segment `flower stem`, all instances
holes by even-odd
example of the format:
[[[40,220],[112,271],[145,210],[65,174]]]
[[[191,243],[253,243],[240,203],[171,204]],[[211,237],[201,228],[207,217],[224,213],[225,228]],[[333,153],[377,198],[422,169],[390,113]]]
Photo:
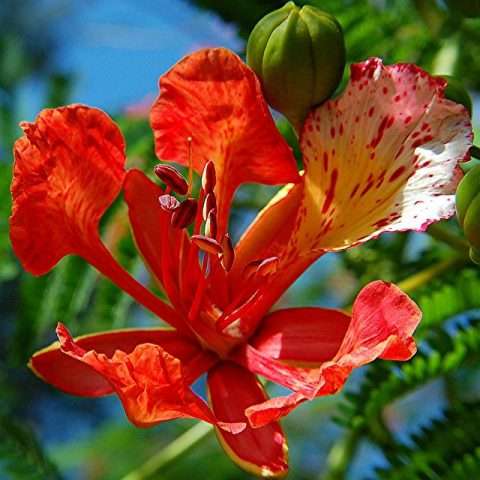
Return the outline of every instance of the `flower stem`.
[[[465,252],[465,254],[452,256],[425,269],[397,283],[397,286],[405,292],[409,293],[427,284],[435,278],[447,271],[464,264],[469,261],[468,252]]]
[[[467,254],[469,250],[469,246],[467,241],[459,236],[451,232],[451,231],[440,224],[432,224],[428,229],[426,233],[431,236],[431,237],[444,243],[463,254]]]
[[[205,422],[199,422],[178,437],[166,447],[153,456],[142,465],[122,478],[122,480],[143,480],[148,478],[155,474],[173,461],[179,458],[213,431],[212,425]]]

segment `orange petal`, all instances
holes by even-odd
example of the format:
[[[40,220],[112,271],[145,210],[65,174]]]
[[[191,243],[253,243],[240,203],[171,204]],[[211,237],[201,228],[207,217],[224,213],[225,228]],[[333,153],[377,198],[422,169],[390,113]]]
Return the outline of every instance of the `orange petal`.
[[[176,331],[167,329],[125,329],[82,336],[75,339],[75,343],[83,350],[93,350],[111,357],[117,349],[128,354],[132,352],[137,345],[148,343],[159,345],[169,354],[178,358],[185,364],[190,364],[192,381],[204,371],[202,369],[195,371],[197,363],[191,363],[193,359],[198,360],[202,351],[196,343],[179,335]],[[35,373],[46,382],[67,393],[80,396],[94,397],[113,393],[113,388],[107,380],[88,365],[62,352],[59,341],[32,355],[29,365]],[[198,361],[199,366],[203,363]]]
[[[224,48],[202,50],[184,58],[160,79],[160,95],[152,108],[151,121],[155,136],[157,155],[160,159],[174,161],[188,166],[190,138],[193,167],[200,175],[209,159],[214,162],[216,173],[215,193],[218,201],[219,237],[223,236],[228,223],[228,213],[233,193],[242,182],[255,182],[269,184],[279,184],[299,181],[295,160],[290,149],[276,128],[262,95],[259,82],[252,70],[243,63],[238,56]]]
[[[26,270],[37,275],[45,274],[66,254],[77,254],[85,259],[143,305],[172,325],[180,325],[178,314],[147,290],[127,273],[115,260],[99,238],[98,224],[103,214],[119,193],[125,175],[124,166],[125,158],[123,138],[119,130],[107,115],[99,110],[81,105],[73,105],[54,109],[48,109],[41,112],[35,123],[23,123],[24,134],[15,144],[14,150],[15,158],[12,187],[13,206],[10,221],[10,236],[14,250]]]
[[[431,77],[416,66],[403,64],[384,66],[380,59],[374,58],[352,66],[351,80],[341,97],[324,103],[312,112],[305,123],[301,138],[301,144],[306,172],[303,202],[298,214],[290,248],[298,256],[343,249],[377,236],[385,231],[425,230],[430,223],[453,216],[455,190],[461,175],[457,164],[467,158],[472,139],[472,129],[469,115],[464,107],[444,98],[443,93],[445,82]]]
[[[15,143],[14,150],[15,159],[12,186],[13,207],[10,222],[10,236],[14,250],[26,270],[37,275],[45,274],[64,256],[72,253],[83,255],[97,239],[97,228],[100,218],[119,193],[123,181],[125,157],[123,136],[109,117],[100,110],[80,105],[72,105],[65,107],[43,110],[34,123],[25,123],[21,125],[26,134]]]
[[[334,357],[317,368],[310,371],[310,379],[317,377],[317,384],[313,393],[308,386],[299,384],[298,391],[285,397],[280,397],[249,407],[246,412],[251,424],[257,427],[276,420],[287,414],[299,404],[313,397],[335,393],[342,387],[353,369],[371,362],[377,358],[401,361],[407,360],[415,354],[416,348],[412,335],[421,318],[421,312],[412,300],[394,285],[379,280],[369,284],[360,292],[353,306],[352,318],[339,348]],[[249,362],[256,368],[257,363]],[[261,358],[268,365],[268,360]]]
[[[350,316],[338,310],[310,307],[312,308],[294,308],[278,310],[266,316],[254,338],[250,342],[257,350],[268,357],[299,365],[307,365],[312,366],[320,364],[333,358],[339,349],[350,322]]]
[[[190,246],[185,230],[170,227],[171,213],[162,209],[158,199],[163,192],[161,188],[148,179],[142,171],[132,169],[127,173],[124,184],[124,190],[125,200],[129,209],[129,217],[136,243],[147,265],[154,276],[163,287],[174,305],[181,306],[180,273],[183,258],[188,258]],[[189,266],[191,277],[196,278],[199,274],[199,268],[197,262],[192,262]],[[183,241],[183,249],[180,248]]]
[[[257,476],[272,478],[284,477],[288,473],[287,442],[281,427],[278,423],[270,423],[269,425],[256,429],[248,427],[241,433],[236,435],[217,429],[217,437],[225,450],[232,460],[245,470]],[[245,422],[246,418],[244,412],[247,407],[265,400],[267,396],[263,388],[252,374],[243,368],[228,362],[223,362],[210,371],[208,377],[208,383],[209,399],[215,414],[218,418],[232,422]]]
[[[86,351],[76,343],[63,325],[59,324],[57,331],[62,351],[67,355],[91,368],[108,382],[119,397],[130,421],[138,427],[148,427],[173,418],[195,418],[212,423],[230,432],[242,431],[245,426],[243,422],[218,422],[214,415],[202,399],[193,393],[189,386],[193,379],[190,374],[188,366],[161,346],[157,344],[147,343],[138,344],[130,354],[117,349],[111,357],[93,350]],[[205,369],[211,366],[217,359],[213,356],[202,352],[192,362],[203,362]]]

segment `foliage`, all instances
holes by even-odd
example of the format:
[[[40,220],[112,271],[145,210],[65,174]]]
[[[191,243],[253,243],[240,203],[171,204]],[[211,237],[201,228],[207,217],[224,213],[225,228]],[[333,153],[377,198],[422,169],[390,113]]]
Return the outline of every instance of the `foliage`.
[[[303,300],[336,298],[338,304],[348,304],[355,290],[375,278],[400,282],[443,262],[454,267],[428,275],[409,292],[419,304],[425,316],[417,333],[419,352],[411,361],[400,366],[381,360],[364,369],[363,377],[348,385],[343,395],[317,402],[318,421],[313,424],[296,413],[286,429],[300,437],[308,431],[315,437],[314,450],[332,448],[328,460],[315,463],[315,473],[302,464],[300,455],[293,452],[295,478],[362,478],[351,471],[360,444],[365,438],[382,452],[384,466],[371,475],[377,479],[472,479],[480,476],[480,404],[478,382],[480,347],[480,270],[470,264],[459,242],[454,247],[457,256],[451,264],[452,248],[448,241],[428,239],[424,236],[399,234],[384,237],[337,256],[334,270],[320,280],[294,290]],[[49,68],[47,52],[55,48],[50,36],[33,28],[24,9],[16,9],[17,2],[6,2],[0,9],[1,24],[10,26],[0,33],[0,238],[0,302],[3,320],[0,330],[0,477],[16,479],[60,479],[56,464],[62,472],[83,468],[93,478],[118,478],[136,468],[191,425],[168,426],[141,433],[114,417],[100,425],[98,420],[114,408],[108,399],[88,404],[67,399],[38,384],[24,366],[32,352],[50,341],[55,323],[62,319],[78,334],[140,323],[153,324],[154,320],[132,304],[131,299],[76,257],[65,258],[53,272],[39,279],[21,272],[8,245],[7,223],[10,207],[11,149],[19,113],[15,89],[20,79],[42,74],[48,86],[43,104],[53,106],[68,102],[74,75]],[[411,61],[432,72],[458,75],[472,91],[480,89],[480,19],[464,19],[448,12],[442,2],[431,0],[393,1],[313,0],[309,2],[337,16],[345,31],[349,63],[376,54],[388,62]],[[398,400],[416,392],[436,379],[444,384],[448,406],[442,418],[424,420],[406,442],[397,439],[388,424],[386,412],[398,408]],[[31,398],[47,398],[67,411],[80,411],[79,417],[93,425],[91,437],[47,448],[36,437],[42,434],[41,416],[32,406]],[[220,455],[217,445],[209,437],[152,478],[186,478],[190,475],[227,479],[247,478]],[[273,0],[244,0],[240,2],[221,2],[210,0],[191,0],[195,5],[216,13],[236,26],[244,40],[260,17],[286,2]],[[133,245],[124,210],[116,203],[102,226],[104,237],[120,262],[142,280],[148,277]],[[127,140],[129,163],[150,172],[155,160],[150,130],[145,119],[120,116],[116,117]],[[272,190],[247,185],[235,199],[244,217],[259,209]],[[325,443],[319,430],[333,413],[341,428]],[[294,148],[299,145],[287,122],[279,120],[279,128]],[[454,222],[442,225],[449,235],[459,238],[460,232]],[[244,218],[234,217],[234,230],[240,230]]]

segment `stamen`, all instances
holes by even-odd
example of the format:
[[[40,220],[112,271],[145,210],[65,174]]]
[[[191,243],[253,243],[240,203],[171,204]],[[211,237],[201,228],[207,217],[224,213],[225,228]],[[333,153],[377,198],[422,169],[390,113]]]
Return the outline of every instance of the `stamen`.
[[[206,236],[200,235],[192,235],[191,240],[198,248],[207,253],[217,255],[222,253],[222,246],[214,239]]]
[[[207,219],[205,225],[205,235],[210,238],[215,239],[217,234],[217,224],[216,211],[214,210],[210,210],[208,214]]]
[[[205,199],[203,203],[203,211],[202,209],[203,220],[206,221],[208,217],[209,212],[212,210],[216,210],[217,206],[216,198],[214,192],[209,192],[211,193],[207,193]]]
[[[173,211],[171,219],[171,225],[175,228],[185,228],[189,226],[194,220],[196,215],[198,202],[194,199],[186,199]]]
[[[220,262],[224,270],[227,272],[231,270],[234,260],[235,256],[233,247],[231,239],[228,233],[225,234],[221,244],[223,253],[219,255]]]
[[[169,165],[162,164],[155,166],[154,171],[155,174],[165,185],[181,195],[185,195],[188,191],[189,187],[186,180],[176,168]]]
[[[201,182],[203,190],[207,193],[213,192],[216,182],[216,175],[214,161],[208,161],[203,170]]]
[[[158,197],[160,205],[163,210],[168,212],[172,212],[177,209],[180,205],[180,202],[174,197],[168,194],[165,194]]]

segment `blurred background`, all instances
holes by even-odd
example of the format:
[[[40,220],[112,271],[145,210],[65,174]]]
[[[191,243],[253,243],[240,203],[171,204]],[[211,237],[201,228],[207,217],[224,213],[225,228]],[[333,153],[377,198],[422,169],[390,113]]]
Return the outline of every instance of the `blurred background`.
[[[250,479],[224,455],[211,432],[188,421],[173,421],[146,431],[130,426],[116,397],[94,400],[69,397],[43,384],[25,367],[31,353],[53,341],[56,321],[64,321],[76,334],[135,325],[154,325],[156,321],[80,259],[67,257],[49,274],[38,279],[22,272],[10,249],[8,238],[12,144],[19,135],[18,121],[33,120],[42,108],[77,102],[103,108],[117,120],[127,140],[129,162],[150,171],[156,161],[147,117],[151,102],[156,95],[158,77],[184,55],[200,47],[223,46],[243,55],[248,33],[262,16],[285,2],[270,0],[217,1],[213,0],[6,0],[0,1],[0,385],[0,479],[131,480],[154,479]],[[288,291],[281,305],[345,306],[364,283],[377,278],[398,282],[420,304],[425,316],[417,335],[421,350],[411,362],[401,365],[380,361],[355,373],[342,393],[301,406],[283,422],[290,441],[290,479],[358,480],[365,479],[480,479],[480,270],[469,262],[454,219],[425,234],[388,235],[342,254],[325,256]],[[344,29],[349,63],[377,55],[387,62],[414,62],[431,73],[455,75],[468,87],[474,101],[473,124],[479,126],[480,51],[479,1],[391,0],[314,0],[306,2],[336,15]],[[237,192],[231,230],[236,238],[274,192],[274,188],[246,185]],[[120,229],[113,248],[121,262],[143,282],[149,281],[127,229]],[[278,127],[295,148],[295,139],[287,122],[278,117]],[[110,229],[120,215],[110,215]]]

